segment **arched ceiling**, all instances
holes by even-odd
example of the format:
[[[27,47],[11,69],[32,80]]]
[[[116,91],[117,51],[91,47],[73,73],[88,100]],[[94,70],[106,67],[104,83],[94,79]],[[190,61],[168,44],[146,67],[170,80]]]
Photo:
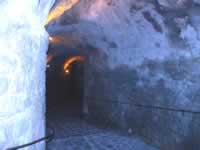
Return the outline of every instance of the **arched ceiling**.
[[[56,2],[54,6],[50,12],[47,19],[45,24],[47,25],[49,23],[59,17],[66,11],[72,8],[74,8],[72,7],[81,1],[79,0],[59,0],[61,1],[56,1]]]
[[[129,65],[136,65],[142,63],[146,59],[162,59],[173,56],[183,56],[189,57],[193,55],[199,56],[200,52],[198,48],[200,36],[200,4],[199,0],[121,0],[82,0],[78,3],[75,4],[73,8],[66,11],[52,22],[47,25],[47,29],[50,34],[54,36],[56,35],[68,37],[65,42],[72,45],[88,45],[97,49],[109,57],[111,64],[117,64],[117,62],[122,62]]]

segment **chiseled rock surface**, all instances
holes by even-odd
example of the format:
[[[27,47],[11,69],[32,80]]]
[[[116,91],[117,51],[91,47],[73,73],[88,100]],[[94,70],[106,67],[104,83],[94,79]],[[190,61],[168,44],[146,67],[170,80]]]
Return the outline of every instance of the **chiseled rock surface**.
[[[0,16],[0,68],[0,141],[0,149],[5,149],[9,147],[18,146],[32,141],[44,136],[45,126],[45,120],[44,116],[45,110],[45,61],[48,42],[48,35],[43,26],[49,10],[54,0],[5,0],[0,2],[0,7],[1,11]],[[46,146],[42,143],[28,149],[40,150]]]
[[[200,115],[189,112],[185,113],[177,111],[163,110],[153,108],[135,107],[134,104],[139,104],[199,112],[200,110],[200,97],[199,93],[200,87],[200,17],[200,8],[198,0],[191,1],[189,0],[143,0],[139,1],[135,0],[82,0],[76,7],[49,25],[48,30],[54,34],[65,33],[65,36],[77,41],[77,45],[81,45],[90,46],[85,48],[92,48],[86,70],[86,77],[85,94],[87,97],[89,105],[89,112],[92,118],[110,121],[113,125],[127,130],[130,128],[143,138],[161,147],[161,149],[181,150],[185,149],[197,150],[200,146],[198,140],[200,135],[199,131]]]

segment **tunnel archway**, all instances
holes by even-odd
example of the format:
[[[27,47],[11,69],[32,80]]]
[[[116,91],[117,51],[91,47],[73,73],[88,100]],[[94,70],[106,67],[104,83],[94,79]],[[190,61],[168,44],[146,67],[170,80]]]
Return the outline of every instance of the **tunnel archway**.
[[[67,56],[63,58],[61,56],[57,55],[49,54],[47,58],[47,67],[46,78],[47,76],[46,85],[46,93],[47,99],[46,97],[47,107],[47,114],[50,113],[57,111],[56,109],[64,111],[65,115],[72,115],[81,116],[83,112],[83,93],[84,87],[83,83],[84,75],[84,65],[85,57],[80,55],[76,56]]]

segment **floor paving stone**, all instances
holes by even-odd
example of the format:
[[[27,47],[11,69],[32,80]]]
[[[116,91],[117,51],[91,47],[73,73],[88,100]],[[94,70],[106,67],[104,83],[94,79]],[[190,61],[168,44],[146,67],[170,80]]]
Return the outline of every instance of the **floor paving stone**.
[[[132,136],[124,135],[117,131],[104,128],[100,128],[87,122],[79,117],[75,116],[70,116],[66,114],[60,110],[60,112],[52,113],[50,113],[47,117],[47,125],[52,127],[55,131],[55,136],[53,140],[47,144],[47,150],[159,150],[145,143],[140,139],[136,137]]]

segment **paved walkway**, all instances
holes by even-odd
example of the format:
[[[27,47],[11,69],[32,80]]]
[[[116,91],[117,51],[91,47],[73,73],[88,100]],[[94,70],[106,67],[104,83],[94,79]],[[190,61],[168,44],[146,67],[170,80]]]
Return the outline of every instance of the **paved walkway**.
[[[61,108],[58,112],[57,110],[51,111],[55,113],[48,113],[47,120],[47,124],[54,128],[55,130],[55,136],[54,140],[47,144],[47,150],[158,150],[146,144],[140,139],[132,136],[124,135],[120,133],[103,128],[99,128],[90,124],[85,121],[78,118],[79,117],[74,117],[67,115],[63,110],[63,113]]]
[[[48,150],[156,150],[156,149],[150,146],[149,146],[140,140],[136,138],[127,137],[121,136],[117,134],[106,132],[102,133],[100,133],[92,135],[77,136],[60,139],[56,139],[52,142],[48,144]]]

